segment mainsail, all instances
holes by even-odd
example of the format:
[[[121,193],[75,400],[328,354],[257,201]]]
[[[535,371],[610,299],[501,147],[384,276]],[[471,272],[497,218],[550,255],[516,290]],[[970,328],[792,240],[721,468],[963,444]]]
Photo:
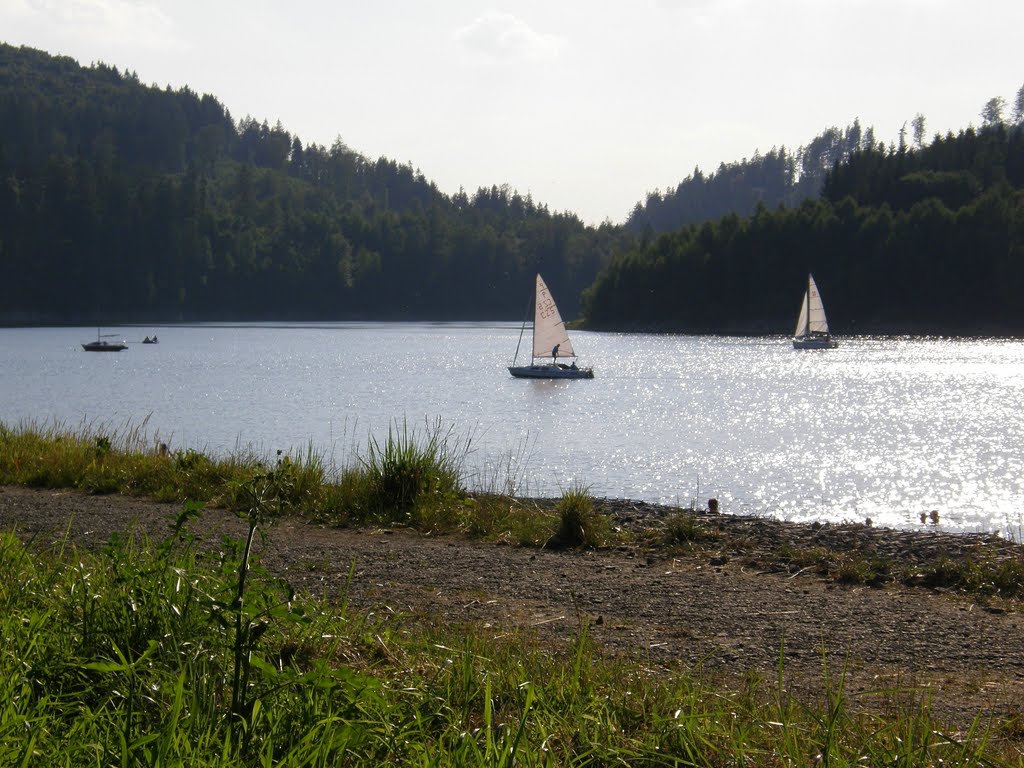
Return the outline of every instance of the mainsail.
[[[551,358],[554,346],[558,346],[557,354],[559,358],[576,356],[557,307],[542,277],[538,274],[536,279],[535,312],[533,335],[533,358]]]

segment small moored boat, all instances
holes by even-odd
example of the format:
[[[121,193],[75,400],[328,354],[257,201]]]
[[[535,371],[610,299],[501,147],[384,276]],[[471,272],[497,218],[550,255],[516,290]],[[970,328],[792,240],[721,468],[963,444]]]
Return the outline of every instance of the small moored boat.
[[[100,333],[100,329],[97,328],[97,341],[82,343],[83,350],[93,352],[114,352],[121,351],[128,348],[126,344],[122,341],[110,342],[105,339],[117,336],[116,334],[108,334],[104,335]]]

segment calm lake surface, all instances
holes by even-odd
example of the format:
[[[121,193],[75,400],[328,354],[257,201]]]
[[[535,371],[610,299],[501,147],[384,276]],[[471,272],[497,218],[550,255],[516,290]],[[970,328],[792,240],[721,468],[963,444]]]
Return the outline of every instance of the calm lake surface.
[[[999,531],[1017,537],[1024,522],[1024,341],[843,338],[837,351],[794,351],[787,338],[734,338],[577,332],[572,336],[582,364],[595,366],[594,380],[554,382],[513,379],[507,372],[519,335],[519,324],[328,323],[159,326],[108,328],[130,342],[127,351],[111,354],[84,353],[79,343],[95,339],[96,328],[0,329],[0,420],[12,427],[23,421],[123,432],[141,427],[151,441],[218,454],[251,448],[270,457],[276,450],[303,453],[311,446],[336,467],[349,466],[365,453],[371,434],[380,438],[397,427],[425,437],[438,425],[460,445],[470,444],[465,463],[470,487],[498,491],[511,482],[524,495],[558,495],[562,489],[584,484],[595,495],[682,504],[718,497],[724,512],[775,516],[787,520],[859,521],[904,528],[921,528],[920,515],[937,509],[942,530]],[[159,345],[133,344],[156,332]]]

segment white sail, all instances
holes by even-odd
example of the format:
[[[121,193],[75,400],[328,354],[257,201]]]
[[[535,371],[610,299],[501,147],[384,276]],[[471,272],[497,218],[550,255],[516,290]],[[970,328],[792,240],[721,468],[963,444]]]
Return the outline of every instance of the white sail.
[[[795,332],[795,336],[802,336],[814,333],[829,333],[828,323],[822,301],[813,277],[809,275],[808,280],[808,289],[804,297]]]
[[[798,318],[794,335],[798,337],[807,334],[807,328],[806,330],[807,321],[808,297],[806,291],[802,300],[800,312]]]
[[[533,357],[538,358],[551,358],[554,347],[558,345],[557,358],[567,358],[576,356],[556,304],[541,276],[538,274],[536,279],[535,312],[533,335]]]
[[[829,329],[824,307],[813,276],[809,275],[808,302],[808,331],[811,333],[828,333]]]

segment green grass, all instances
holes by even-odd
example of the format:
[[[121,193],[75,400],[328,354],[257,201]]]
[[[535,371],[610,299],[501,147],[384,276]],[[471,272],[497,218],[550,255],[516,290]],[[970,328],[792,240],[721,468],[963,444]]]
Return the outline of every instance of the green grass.
[[[547,546],[554,549],[569,548],[594,548],[607,544],[611,538],[611,528],[606,518],[595,511],[593,499],[588,488],[579,484],[563,491],[554,511],[558,517],[558,528],[548,541]]]
[[[269,465],[287,476],[288,504],[290,512],[333,525],[400,524],[428,532],[444,532],[529,546],[543,546],[559,529],[559,514],[516,498],[509,492],[519,485],[518,458],[507,462],[508,477],[503,481],[492,475],[487,481],[501,493],[470,492],[464,466],[472,445],[436,421],[416,430],[405,423],[392,425],[383,441],[370,437],[366,451],[340,470],[329,470],[323,455],[309,445],[305,451],[268,458],[244,449],[219,459],[191,449],[166,452],[158,439],[147,439],[144,425],[117,430],[84,427],[76,431],[59,424],[43,427],[28,422],[12,429],[0,422],[0,483],[49,488],[74,488],[90,493],[137,495],[165,502],[203,502],[241,511],[247,506],[243,491],[253,475]],[[587,510],[587,537],[571,546],[595,546],[610,535],[602,518]],[[559,503],[571,507],[586,503],[587,493],[574,489]]]
[[[251,668],[246,683],[246,707],[233,714],[233,622],[224,620],[236,590],[241,541],[229,555],[202,553],[185,536],[154,543],[129,534],[99,552],[76,551],[70,542],[49,550],[32,549],[11,534],[0,534],[0,628],[6,641],[0,657],[0,764],[29,766],[182,765],[198,766],[447,765],[473,766],[654,765],[929,765],[962,766],[1012,764],[1004,746],[981,727],[950,736],[930,717],[927,700],[913,701],[885,719],[856,711],[839,675],[824,667],[821,697],[801,699],[790,694],[781,662],[777,680],[751,679],[733,691],[690,670],[604,657],[597,652],[582,621],[569,645],[551,649],[529,634],[492,637],[471,629],[424,627],[397,614],[359,613],[345,607],[343,596],[330,601],[291,594],[287,585],[254,572],[245,596],[261,630],[248,646]]]
[[[0,421],[0,483],[47,488],[75,488],[88,493],[112,493],[143,496],[166,502],[196,502],[221,506],[245,514],[245,490],[253,475],[271,466],[285,481],[289,512],[332,525],[404,525],[426,532],[453,534],[522,546],[562,548],[596,548],[622,543],[659,549],[670,554],[705,553],[712,549],[741,553],[751,547],[713,527],[694,510],[678,510],[667,518],[660,533],[637,536],[612,528],[606,516],[598,512],[587,487],[577,483],[550,504],[518,497],[527,450],[525,441],[481,478],[486,490],[470,490],[465,465],[473,446],[436,420],[418,430],[396,421],[382,441],[370,437],[366,451],[340,470],[329,466],[323,454],[310,445],[303,451],[268,458],[244,447],[225,457],[213,458],[193,449],[166,452],[158,438],[146,436],[146,423],[117,430],[89,425],[73,431],[60,423],[45,427],[27,422],[11,428]],[[981,547],[974,554],[942,557],[918,564],[857,552],[836,552],[820,547],[796,549],[783,543],[764,565],[815,572],[838,583],[876,585],[892,583],[957,590],[979,595],[1016,599],[1024,596],[1024,558],[999,557]]]
[[[687,510],[679,509],[672,514],[666,522],[664,533],[665,544],[673,548],[691,546],[714,544],[721,540],[720,532],[710,527],[706,521],[702,521],[695,510],[691,509]]]
[[[450,512],[456,509],[465,497],[463,486],[463,459],[470,446],[463,446],[451,428],[445,430],[437,421],[421,437],[404,422],[400,430],[396,424],[389,428],[387,438],[382,443],[371,437],[368,451],[359,468],[364,479],[364,509],[374,520],[443,527],[451,527]]]
[[[812,570],[822,576],[843,584],[852,585],[883,586],[887,584],[900,584],[910,587],[944,588],[980,596],[1019,600],[1024,594],[1024,557],[1000,557],[983,549],[967,555],[952,556],[942,553],[923,563],[901,562],[889,556],[868,555],[860,552],[832,552],[822,547],[799,549],[783,544],[775,554],[778,562],[791,570]]]
[[[698,669],[604,656],[592,642],[583,616],[570,644],[551,646],[530,633],[490,635],[479,627],[426,624],[396,613],[353,611],[342,593],[325,599],[298,594],[260,568],[258,527],[271,526],[285,510],[342,524],[403,524],[532,546],[600,547],[616,539],[586,487],[575,485],[549,506],[501,494],[470,494],[461,473],[467,447],[436,424],[420,434],[398,425],[359,461],[328,479],[324,460],[314,450],[267,459],[247,453],[218,461],[193,451],[166,453],[136,430],[102,432],[0,426],[0,482],[152,496],[181,503],[174,534],[155,542],[129,530],[98,551],[78,551],[70,540],[48,547],[27,544],[10,531],[0,535],[0,765],[45,766],[612,765],[761,766],[1018,765],[1012,729],[981,726],[950,734],[932,717],[928,701],[902,691],[847,692],[843,676],[823,664],[819,695],[790,693],[781,651],[777,680],[750,678],[741,686],[704,676]],[[203,503],[227,505],[249,523],[248,535],[207,552],[190,539],[182,523],[203,511]],[[667,544],[717,543],[719,534],[682,511],[666,527]],[[1014,574],[946,563],[933,578],[993,584]],[[813,552],[806,564],[835,569],[825,552]],[[851,580],[866,578],[857,569],[883,565],[850,561]],[[890,701],[885,707],[861,706],[864,697]]]
[[[145,433],[145,424],[120,430],[84,426],[75,431],[60,423],[48,426],[25,423],[13,429],[0,422],[0,482],[44,488],[76,488],[89,493],[118,493],[148,496],[163,501],[212,500],[224,494],[232,485],[243,482],[261,461],[254,453],[241,452],[216,461],[192,449],[171,453],[162,450],[158,439],[148,440]]]

